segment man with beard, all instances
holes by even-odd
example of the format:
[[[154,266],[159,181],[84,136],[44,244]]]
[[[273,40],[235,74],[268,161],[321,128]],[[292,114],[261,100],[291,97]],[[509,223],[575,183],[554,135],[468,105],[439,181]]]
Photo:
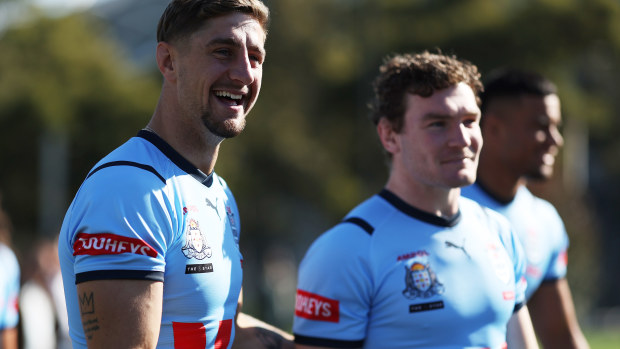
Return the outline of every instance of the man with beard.
[[[552,177],[554,161],[563,142],[559,129],[561,122],[560,102],[554,83],[537,73],[512,69],[501,69],[490,74],[481,97],[481,127],[485,145],[481,152],[477,181],[474,185],[463,189],[463,195],[501,213],[509,219],[524,248],[527,259],[526,275],[528,307],[536,333],[544,348],[589,348],[578,324],[570,290],[566,278],[568,237],[562,221],[555,208],[548,202],[533,195],[525,186],[530,181],[546,180]]]
[[[61,231],[59,248],[73,348],[228,348],[235,347],[276,348],[286,343],[283,333],[246,315],[238,315],[242,281],[242,258],[239,248],[239,216],[234,198],[225,181],[213,172],[221,142],[239,134],[245,126],[246,117],[256,102],[261,85],[269,11],[260,0],[173,0],[162,15],[157,30],[156,61],[164,79],[159,101],[149,124],[134,137],[101,160],[88,174],[66,214]]]

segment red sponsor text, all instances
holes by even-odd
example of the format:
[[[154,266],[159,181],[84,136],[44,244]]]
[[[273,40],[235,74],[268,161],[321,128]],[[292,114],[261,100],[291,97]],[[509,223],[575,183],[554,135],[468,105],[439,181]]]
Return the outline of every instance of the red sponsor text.
[[[296,298],[295,314],[300,317],[312,320],[332,322],[339,322],[339,301],[298,289],[297,291]]]
[[[141,239],[132,238],[109,233],[88,234],[84,233],[78,233],[75,241],[73,245],[73,255],[107,255],[127,253],[141,254],[152,257],[157,257],[157,252],[151,246]]]

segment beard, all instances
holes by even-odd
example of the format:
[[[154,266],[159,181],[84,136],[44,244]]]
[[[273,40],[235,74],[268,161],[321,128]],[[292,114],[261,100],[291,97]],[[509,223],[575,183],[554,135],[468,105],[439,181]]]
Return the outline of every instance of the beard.
[[[203,123],[208,130],[213,134],[219,137],[224,138],[230,138],[234,137],[238,135],[244,130],[246,123],[246,119],[244,118],[240,120],[231,119],[227,119],[223,121],[219,121],[215,120],[210,113],[206,112],[207,113],[203,113],[202,118]]]

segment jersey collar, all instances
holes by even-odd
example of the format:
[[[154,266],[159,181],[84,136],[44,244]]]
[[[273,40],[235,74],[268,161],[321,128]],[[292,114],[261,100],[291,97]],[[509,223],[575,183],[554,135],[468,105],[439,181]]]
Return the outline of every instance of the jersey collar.
[[[207,175],[192,164],[153,131],[147,129],[143,129],[138,132],[137,137],[143,138],[151,143],[156,147],[177,166],[191,176],[204,185],[210,187],[213,182],[213,172]]]
[[[461,213],[460,209],[454,216],[448,219],[446,218],[437,216],[421,210],[405,202],[395,194],[387,189],[382,189],[378,195],[384,199],[400,211],[414,218],[433,225],[445,227],[452,227],[458,224],[461,219]]]

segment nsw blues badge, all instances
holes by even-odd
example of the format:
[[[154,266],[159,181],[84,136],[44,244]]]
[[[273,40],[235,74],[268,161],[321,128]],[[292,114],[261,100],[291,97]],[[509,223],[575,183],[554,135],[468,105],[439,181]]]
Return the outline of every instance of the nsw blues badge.
[[[202,260],[206,258],[210,258],[212,254],[211,247],[209,247],[205,238],[200,229],[198,221],[194,219],[190,219],[187,226],[186,235],[186,242],[182,249],[183,254],[189,259],[194,258],[200,260]]]

